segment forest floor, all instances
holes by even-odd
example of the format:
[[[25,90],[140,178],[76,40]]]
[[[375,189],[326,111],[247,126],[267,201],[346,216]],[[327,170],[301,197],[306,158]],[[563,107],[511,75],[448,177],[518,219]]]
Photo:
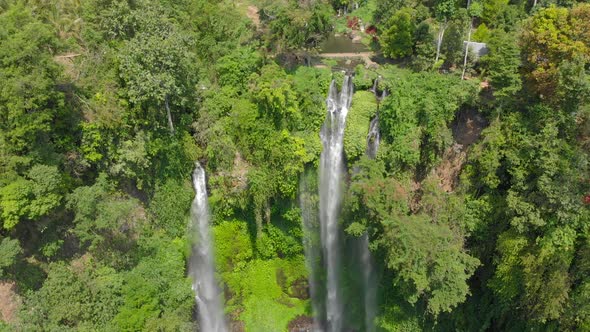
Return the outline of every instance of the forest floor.
[[[21,303],[20,299],[16,292],[16,286],[14,282],[0,282],[0,319],[3,321],[8,323],[13,322],[16,318],[16,314]]]
[[[248,18],[250,18],[256,27],[258,29],[259,29],[261,24],[260,21],[259,12],[258,14],[259,9],[256,6],[250,5],[247,7],[247,11],[246,14]]]
[[[243,14],[250,19],[258,30],[261,28],[261,24],[259,12],[259,8],[253,4],[252,3],[252,2],[248,0],[245,0],[237,2],[237,6]]]

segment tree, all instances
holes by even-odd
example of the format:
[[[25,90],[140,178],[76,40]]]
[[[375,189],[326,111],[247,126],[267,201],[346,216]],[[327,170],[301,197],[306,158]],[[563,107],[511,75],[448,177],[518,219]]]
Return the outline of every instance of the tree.
[[[111,174],[125,177],[128,179],[136,181],[137,187],[142,190],[144,183],[144,179],[149,177],[145,174],[151,165],[151,156],[149,154],[149,138],[143,131],[139,131],[133,139],[121,142],[120,146],[116,152],[115,158],[110,169]]]
[[[454,205],[449,197],[441,194],[440,190],[432,180],[427,181],[420,209],[411,214],[410,205],[411,196],[409,181],[397,180],[392,177],[385,177],[384,164],[366,159],[361,159],[358,171],[353,177],[347,202],[349,213],[348,218],[352,223],[347,230],[357,236],[366,229],[371,239],[371,246],[378,249],[379,254],[383,255],[387,268],[394,270],[393,287],[398,287],[404,299],[413,305],[422,300],[428,313],[435,317],[441,313],[450,311],[461,302],[465,301],[469,288],[467,281],[479,264],[478,260],[465,252],[462,234],[464,225],[455,223],[460,219],[460,211],[446,208]]]
[[[459,64],[462,59],[462,56],[465,49],[464,43],[465,33],[469,25],[469,19],[466,15],[465,9],[460,9],[452,20],[447,21],[445,30],[446,36],[441,45],[440,50],[445,56],[445,64],[451,66]]]
[[[434,10],[435,10],[435,16],[439,23],[439,30],[437,39],[436,48],[435,67],[439,60],[442,45],[444,37],[444,34],[448,24],[448,20],[452,18],[455,14],[457,5],[455,0],[440,0],[436,2]]]
[[[47,145],[48,138],[52,132],[51,124],[55,122],[63,105],[63,95],[56,90],[57,78],[60,72],[58,67],[52,59],[52,52],[56,47],[56,40],[48,26],[36,20],[29,11],[22,5],[14,5],[0,15],[0,25],[4,28],[0,32],[0,79],[3,83],[0,92],[0,154],[3,159],[0,163],[5,164],[12,155],[26,155]]]
[[[474,170],[478,169],[474,189],[494,205],[492,215],[495,220],[507,220],[488,229],[488,236],[502,229],[496,240],[493,277],[487,282],[499,304],[497,314],[504,322],[502,326],[507,329],[532,327],[562,320],[567,316],[565,309],[572,294],[572,274],[583,261],[575,259],[579,237],[584,238],[588,213],[581,200],[585,187],[577,179],[579,172],[586,172],[587,155],[569,143],[566,135],[558,129],[560,114],[546,106],[537,106],[523,113],[515,111],[505,115],[502,121],[495,122],[484,135],[484,139],[474,155]]]
[[[311,48],[317,46],[332,28],[332,10],[331,6],[322,1],[309,2],[314,4],[308,8],[295,1],[287,1],[286,3],[274,2],[268,7],[263,7],[264,12],[268,11],[273,13],[269,18],[268,25],[270,29],[269,41],[276,44],[277,51],[292,50],[299,48]]]
[[[452,139],[448,125],[453,119],[457,110],[463,103],[467,103],[476,93],[475,87],[472,82],[461,81],[452,77],[439,75],[434,73],[410,73],[402,71],[397,71],[395,81],[390,85],[391,97],[384,100],[380,107],[380,126],[383,140],[392,144],[385,153],[388,162],[394,169],[415,171],[419,166],[429,168],[442,153],[450,143]]]
[[[78,268],[71,267],[61,262],[49,264],[48,275],[41,288],[36,292],[31,292],[26,299],[21,328],[28,330],[106,330],[113,329],[111,322],[121,305],[121,291],[123,284],[122,275],[116,273],[114,269],[98,265],[94,266],[90,263],[78,262]]]
[[[490,82],[494,92],[494,96],[504,102],[516,95],[520,91],[522,84],[521,76],[519,71],[521,64],[520,50],[512,34],[501,31],[496,31],[489,41],[488,45],[490,53],[481,59],[482,64],[490,78]]]
[[[19,177],[9,184],[0,189],[0,210],[4,228],[9,230],[13,228],[23,219],[34,220],[47,215],[61,205],[66,188],[61,174],[55,166],[39,165],[34,165],[28,172],[25,177]]]
[[[7,270],[11,268],[17,261],[23,253],[23,249],[22,249],[18,240],[5,237],[0,242],[0,277],[4,277],[7,273]]]
[[[524,65],[528,87],[541,98],[554,102],[558,82],[559,66],[565,59],[570,61],[577,57],[587,57],[590,53],[590,40],[585,32],[588,28],[588,21],[584,19],[590,11],[590,5],[582,4],[571,10],[564,8],[551,7],[540,10],[526,22],[521,41],[523,56],[525,60]]]
[[[124,282],[121,288],[122,302],[112,322],[115,329],[122,331],[154,330],[161,331],[193,331],[193,327],[191,321],[194,310],[194,294],[191,289],[190,280],[186,277],[185,244],[178,239],[170,240],[166,238],[151,237],[141,244],[145,252],[152,253],[144,256],[140,263],[130,271],[124,274]]]
[[[165,20],[166,14],[161,9],[149,7],[135,12],[140,22],[140,27],[132,39],[126,42],[120,53],[120,75],[127,88],[127,93],[130,101],[144,107],[156,106],[165,108],[168,126],[170,133],[174,133],[174,128],[171,105],[186,106],[191,97],[196,80],[197,72],[195,65],[196,57],[190,50],[191,38],[176,25]]]
[[[571,61],[565,60],[560,66],[558,76],[558,83],[556,93],[556,99],[563,108],[564,111],[570,114],[577,114],[584,105],[586,105],[590,97],[590,78],[589,78],[585,68],[586,61],[580,56],[578,56]]]
[[[416,29],[415,36],[414,54],[412,60],[412,65],[417,71],[421,71],[426,70],[432,67],[432,62],[434,59],[436,53],[436,49],[433,35],[431,29],[431,25],[425,22],[423,22],[418,25]]]
[[[503,15],[509,5],[509,0],[484,0],[483,3],[482,19],[484,23],[492,27],[498,26],[501,21]]]
[[[126,255],[133,246],[133,241],[129,241],[129,236],[142,220],[143,216],[138,202],[115,190],[113,183],[109,181],[105,174],[101,172],[93,186],[82,186],[75,189],[67,198],[66,206],[74,215],[74,226],[71,231],[79,238],[82,248],[86,249],[94,255],[114,266],[127,266],[129,262]]]
[[[414,42],[414,31],[415,29],[412,17],[412,9],[405,7],[398,11],[388,21],[384,32],[381,39],[381,46],[384,53],[386,55],[393,58],[400,58],[411,55]]]

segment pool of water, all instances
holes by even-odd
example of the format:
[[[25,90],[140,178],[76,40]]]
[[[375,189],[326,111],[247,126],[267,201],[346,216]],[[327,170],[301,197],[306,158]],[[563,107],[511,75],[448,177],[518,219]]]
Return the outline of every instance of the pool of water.
[[[331,34],[325,41],[320,44],[320,53],[350,53],[365,52],[370,51],[364,44],[360,43],[353,43],[351,39],[346,36],[342,35],[336,36]]]

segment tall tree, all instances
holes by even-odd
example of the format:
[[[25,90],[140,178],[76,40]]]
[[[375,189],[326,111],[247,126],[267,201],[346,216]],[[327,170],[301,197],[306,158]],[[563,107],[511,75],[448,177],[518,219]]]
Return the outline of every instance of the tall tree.
[[[386,25],[386,29],[382,35],[381,42],[381,47],[385,55],[386,55],[392,58],[400,58],[411,55],[412,53],[414,42],[414,34],[415,28],[412,16],[412,10],[406,7],[396,12],[396,14],[389,19]]]
[[[40,22],[33,17],[31,12],[22,5],[16,5],[0,15],[0,23],[3,27],[0,32],[0,80],[2,84],[0,91],[0,155],[16,154],[21,155],[29,153],[45,143],[52,130],[51,125],[58,115],[63,104],[63,96],[56,88],[59,68],[52,58],[52,53],[56,46],[56,40],[48,26]],[[3,159],[0,163],[8,162],[7,157]]]
[[[170,132],[174,134],[174,126],[172,114],[172,106],[186,107],[195,86],[197,76],[196,57],[191,50],[192,39],[175,24],[166,19],[167,14],[163,9],[147,7],[135,10],[135,14],[140,23],[135,35],[132,39],[126,42],[120,54],[120,74],[126,86],[130,101],[144,107],[161,107],[165,109],[167,121]]]

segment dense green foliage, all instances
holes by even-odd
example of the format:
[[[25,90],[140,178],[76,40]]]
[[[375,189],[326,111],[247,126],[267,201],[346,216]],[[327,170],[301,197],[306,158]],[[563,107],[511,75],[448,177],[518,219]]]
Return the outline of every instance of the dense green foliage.
[[[318,241],[303,228],[299,194],[317,208],[316,173],[322,148],[319,133],[326,115],[325,98],[332,79],[341,84],[343,67],[354,74],[355,91],[345,127],[344,146],[348,176],[344,185],[341,222],[347,246],[366,232],[379,280],[376,326],[382,331],[590,331],[590,56],[590,5],[571,1],[435,0],[300,1],[116,0],[64,1],[0,0],[0,288],[0,329],[15,331],[196,331],[196,306],[186,265],[190,254],[189,211],[194,192],[189,179],[196,160],[206,167],[218,279],[223,291],[226,317],[233,330],[282,331],[313,316],[302,240]],[[325,60],[323,66],[307,66],[318,45],[334,29],[358,35],[386,60],[352,68],[345,61]],[[349,249],[344,246],[343,293],[348,301],[346,323],[355,329],[364,330],[357,275]],[[365,157],[369,121],[379,114],[381,143],[375,160]],[[479,58],[465,52],[464,39],[486,42],[489,53]],[[354,25],[354,17],[377,30],[370,36]],[[369,90],[379,76],[378,90],[390,93],[381,101]],[[284,58],[304,60],[281,66]],[[315,277],[325,279],[324,270]]]

